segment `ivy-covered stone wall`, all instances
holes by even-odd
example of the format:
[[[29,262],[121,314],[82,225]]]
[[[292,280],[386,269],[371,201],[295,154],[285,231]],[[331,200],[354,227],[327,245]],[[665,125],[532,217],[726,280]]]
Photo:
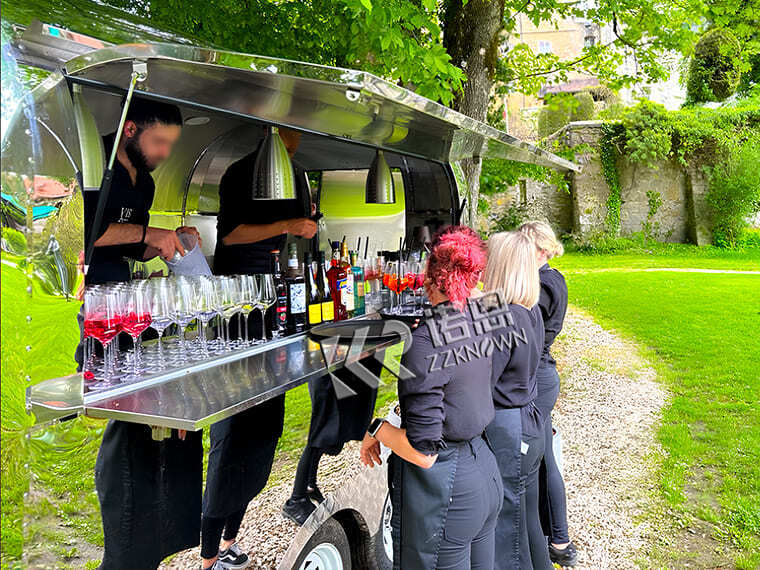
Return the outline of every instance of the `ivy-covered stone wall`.
[[[698,169],[685,169],[673,159],[660,160],[652,167],[617,156],[609,157],[614,163],[615,189],[610,187],[599,149],[603,135],[603,122],[572,123],[568,127],[568,138],[571,145],[586,144],[592,148],[577,157],[583,167],[582,172],[572,174],[570,186],[574,210],[572,233],[582,240],[607,230],[622,235],[628,235],[642,231],[658,241],[684,242],[692,241],[698,232],[701,238],[698,243],[710,243],[709,226],[696,232],[690,219],[703,219],[701,213],[695,212],[693,206],[703,207],[703,199],[691,200],[687,198],[690,186],[699,194],[703,194],[705,183],[701,176],[692,182],[689,176],[699,173]],[[619,215],[611,212],[619,202]]]
[[[749,234],[745,231],[749,222],[760,210],[760,106],[759,86],[750,96],[714,109],[702,105],[670,112],[660,105],[647,101],[620,110],[614,120],[573,122],[542,142],[544,147],[580,164],[582,172],[561,174],[546,168],[505,161],[485,161],[480,189],[487,198],[479,206],[485,233],[515,228],[526,219],[545,219],[561,234],[572,234],[576,241],[587,242],[637,234],[654,240],[741,247]]]

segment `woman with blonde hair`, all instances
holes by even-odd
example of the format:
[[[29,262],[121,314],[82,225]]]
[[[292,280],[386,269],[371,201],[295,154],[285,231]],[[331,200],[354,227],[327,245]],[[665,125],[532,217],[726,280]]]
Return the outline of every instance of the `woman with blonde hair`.
[[[544,448],[543,418],[534,403],[537,393],[535,374],[543,348],[544,328],[539,306],[540,285],[534,245],[527,236],[518,232],[506,232],[493,235],[489,241],[488,260],[483,279],[486,291],[499,291],[508,310],[503,327],[492,332],[494,344],[492,375],[492,393],[495,409],[494,419],[486,429],[486,435],[494,451],[502,477],[504,501],[496,526],[496,568],[502,570],[524,569],[552,570],[547,543],[540,524],[538,509],[538,472]]]
[[[548,260],[563,254],[563,248],[548,223],[541,221],[530,221],[522,225],[518,230],[533,242],[538,266],[541,290],[538,303],[543,317],[545,332],[542,354],[536,376],[538,393],[535,403],[544,419],[545,447],[544,457],[539,474],[539,507],[545,534],[549,537],[549,559],[563,567],[573,567],[577,562],[576,546],[569,540],[565,486],[553,453],[553,431],[551,413],[559,395],[560,382],[555,363],[549,349],[562,328],[567,306],[568,292],[565,280],[561,273],[549,266]]]

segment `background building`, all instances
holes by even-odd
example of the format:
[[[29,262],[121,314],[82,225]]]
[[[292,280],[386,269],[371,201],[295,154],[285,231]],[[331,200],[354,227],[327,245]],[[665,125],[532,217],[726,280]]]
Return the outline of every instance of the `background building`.
[[[536,26],[523,14],[518,14],[515,31],[517,41],[527,44],[535,53],[553,53],[563,60],[570,60],[581,56],[585,46],[610,43],[614,37],[611,26],[600,27],[582,18],[569,17],[543,22]],[[577,93],[600,85],[599,79],[591,74],[570,71],[566,82],[558,84],[551,83],[551,76],[547,76],[547,85],[534,96],[520,93],[513,93],[503,96],[505,121],[504,128],[516,137],[531,140],[539,139],[536,128],[538,112],[545,103],[545,95],[559,93]],[[620,90],[617,95],[623,104],[632,104],[641,97],[663,104],[667,109],[678,109],[685,98],[685,89],[680,84],[679,57],[675,53],[664,62],[671,74],[667,81],[654,84],[641,84]],[[634,57],[628,55],[620,67],[620,72],[632,76],[638,76],[638,64]]]

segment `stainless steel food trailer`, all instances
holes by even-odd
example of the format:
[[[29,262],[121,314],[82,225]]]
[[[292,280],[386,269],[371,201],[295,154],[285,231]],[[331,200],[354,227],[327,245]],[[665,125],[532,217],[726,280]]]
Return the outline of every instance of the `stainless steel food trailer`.
[[[24,305],[67,303],[81,283],[80,256],[84,248],[82,191],[98,191],[105,164],[101,135],[116,129],[120,102],[136,68],[142,75],[134,94],[179,105],[185,126],[171,157],[154,172],[156,190],[150,225],[172,228],[182,225],[197,225],[204,238],[204,252],[213,265],[219,181],[226,167],[252,150],[260,141],[264,125],[286,126],[304,133],[294,160],[312,175],[314,196],[321,203],[326,227],[321,235],[372,236],[372,249],[395,249],[399,238],[410,236],[416,227],[468,222],[461,206],[469,193],[458,161],[473,157],[496,157],[576,171],[574,164],[369,73],[192,46],[158,43],[111,44],[35,22],[13,43],[17,60],[54,71],[32,92],[25,95],[2,142],[3,227],[21,233],[26,246],[8,263],[25,273],[28,285]],[[35,349],[35,338],[29,338],[20,372],[27,380],[27,408],[39,425],[79,416],[117,419],[168,428],[197,430],[345,365],[351,348],[340,342],[326,361],[325,352],[304,333],[172,369],[105,391],[85,392],[81,373],[51,379],[37,372],[40,361],[52,357]],[[297,568],[329,538],[322,531],[325,520],[337,521],[350,540],[350,560],[343,560],[344,567],[364,568],[389,567],[391,554],[385,469],[365,470],[327,498],[296,535],[279,568]],[[366,173],[378,149],[383,150],[397,183],[397,205],[372,205],[349,212],[337,208],[331,212],[329,196],[354,196],[362,203]],[[399,342],[397,337],[366,341],[354,358],[369,356]],[[56,321],[52,307],[47,321],[33,329],[50,333],[75,323]],[[26,320],[8,325],[31,331],[31,310]],[[75,347],[62,345],[59,359],[67,360]],[[4,249],[13,250],[4,233]]]

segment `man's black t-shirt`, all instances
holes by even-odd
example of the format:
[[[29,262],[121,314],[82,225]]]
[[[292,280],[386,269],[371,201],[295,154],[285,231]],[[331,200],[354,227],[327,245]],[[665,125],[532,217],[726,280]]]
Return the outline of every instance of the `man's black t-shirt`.
[[[125,223],[141,225],[147,225],[149,221],[149,212],[154,197],[155,185],[152,177],[148,171],[138,170],[134,186],[128,171],[117,159],[114,164],[113,178],[101,225],[97,234],[92,238],[97,241],[105,232],[111,223]],[[94,284],[112,281],[129,281],[131,276],[128,261],[124,258],[142,259],[146,248],[146,244],[121,244],[112,246],[94,247],[92,256],[86,279],[86,284]],[[94,220],[100,193],[96,191],[87,191],[83,193],[85,227],[87,232]],[[115,133],[102,137],[107,157],[113,145]]]
[[[276,248],[282,252],[288,235],[284,234],[249,244],[224,245],[221,240],[230,233],[240,224],[263,225],[283,220],[310,216],[311,199],[305,173],[301,168],[294,164],[296,184],[296,199],[284,200],[255,200],[251,197],[254,167],[258,150],[247,155],[229,166],[221,179],[219,188],[220,204],[217,222],[217,241],[214,262],[214,271],[218,274],[251,273],[270,273],[270,252]]]

